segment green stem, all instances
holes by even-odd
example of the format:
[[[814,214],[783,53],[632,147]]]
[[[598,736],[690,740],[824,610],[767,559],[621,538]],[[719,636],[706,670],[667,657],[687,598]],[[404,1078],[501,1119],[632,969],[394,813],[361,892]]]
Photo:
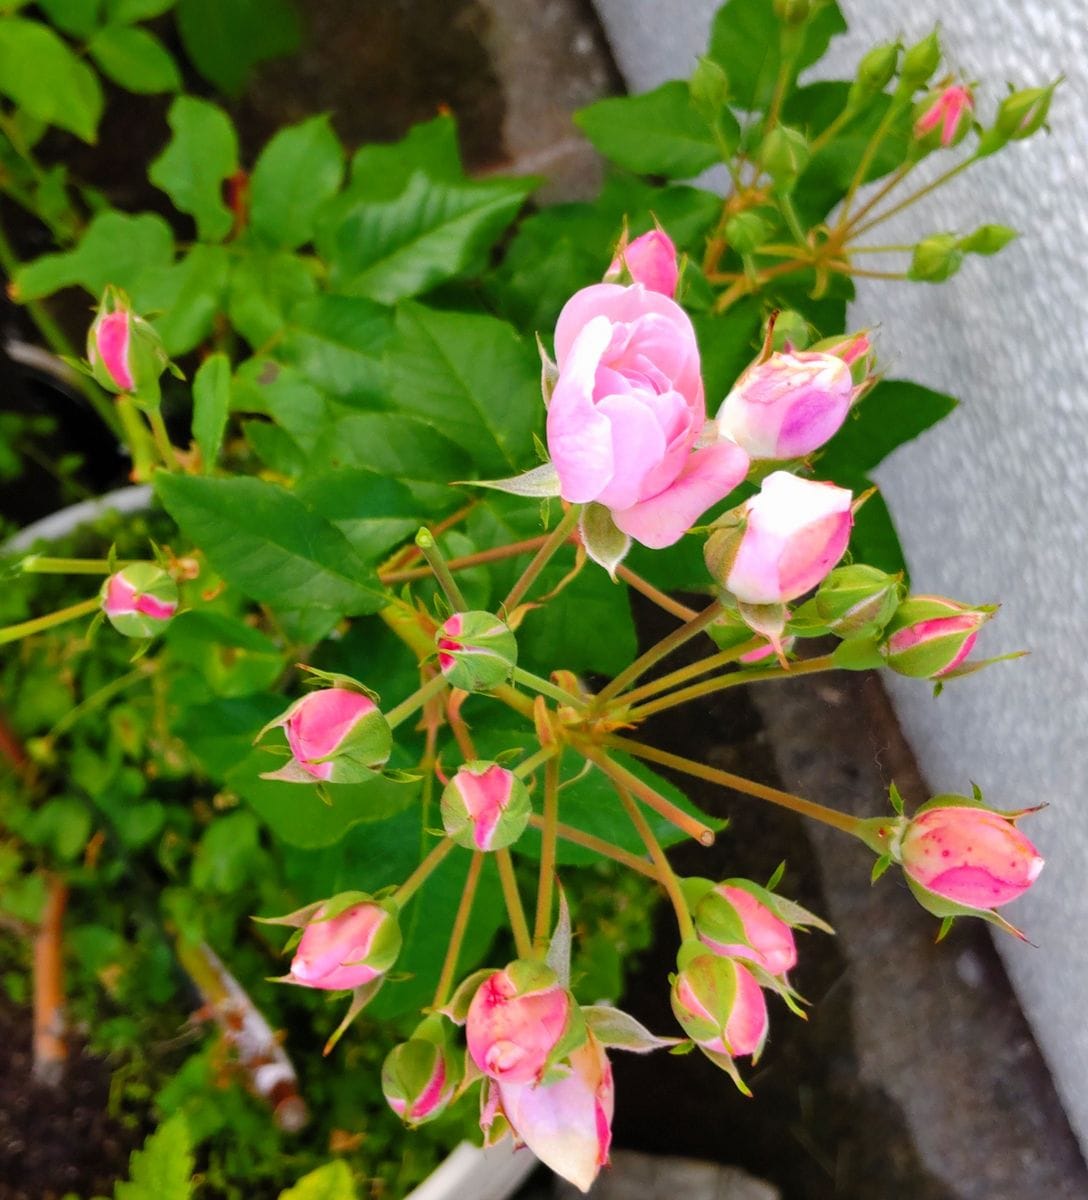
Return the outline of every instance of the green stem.
[[[945,184],[977,161],[977,155],[972,155],[928,184],[922,187],[892,207],[877,214],[861,225],[851,229],[851,236],[858,237],[912,205]]]
[[[582,847],[620,864],[640,874],[652,879],[657,879],[657,873],[652,865],[628,851],[593,835],[560,822],[555,826],[560,839]],[[532,814],[529,823],[531,827],[540,830],[543,826],[543,820],[538,814]]]
[[[581,698],[566,691],[550,681],[521,668],[515,666],[512,677],[514,681],[554,700],[561,705],[583,707],[585,703]]]
[[[128,447],[133,461],[132,477],[137,482],[145,482],[150,479],[154,467],[155,459],[154,448],[148,431],[130,397],[122,394],[115,397],[116,413],[123,431],[123,439]]]
[[[585,757],[596,765],[619,787],[626,788],[661,816],[703,845],[708,847],[715,842],[715,834],[708,826],[667,799],[638,777],[615,761],[603,750],[587,746],[581,751]],[[609,737],[605,745],[623,748],[619,744],[627,740]],[[633,741],[630,745],[640,745]]]
[[[546,763],[543,811],[543,819],[538,891],[534,930],[534,945],[538,953],[544,954],[550,937],[552,897],[556,861],[558,813],[559,809],[559,758],[553,757]]]
[[[670,689],[697,677],[711,672],[722,666],[728,665],[738,660],[745,654],[765,644],[764,638],[754,637],[735,647],[725,650],[651,681],[629,692],[623,699],[628,705]]]
[[[525,779],[530,775],[540,766],[544,764],[559,753],[561,748],[557,743],[542,748],[513,768],[513,773],[520,779]]]
[[[607,745],[646,760],[772,803],[864,839],[864,821],[784,791],[656,748],[624,737],[613,736],[607,739]]]
[[[446,685],[446,679],[441,675],[437,675],[421,686],[418,690],[385,714],[390,728],[394,728],[405,720],[424,705],[431,698],[439,693]]]
[[[878,253],[909,252],[914,250],[914,244],[899,243],[901,244],[893,244],[858,246],[852,246],[842,252],[850,257],[857,255]]]
[[[881,200],[898,186],[914,168],[920,160],[916,160],[905,164],[893,173],[890,177],[861,207],[856,210],[851,219],[849,225],[845,227],[844,232],[848,232],[851,227],[857,225],[863,217],[875,207]]]
[[[415,544],[420,549],[447,599],[455,612],[465,612],[469,607],[458,585],[454,579],[449,567],[437,544],[431,531],[424,527],[419,529],[415,538]]]
[[[844,127],[855,115],[857,110],[853,107],[848,105],[832,121],[810,144],[810,151],[813,156]]]
[[[690,911],[676,876],[659,842],[631,794],[624,788],[617,785],[616,790],[622,804],[646,847],[649,854],[655,865],[657,878],[672,903],[676,915],[682,942],[695,938],[695,930]]]
[[[439,1009],[446,1001],[451,991],[464,938],[470,918],[479,879],[484,859],[484,852],[477,851],[473,853],[451,934],[445,958],[436,990],[432,1008]]]
[[[400,886],[392,896],[398,907],[403,907],[412,897],[453,849],[455,844],[450,838],[443,838],[423,859],[408,878]]]
[[[119,560],[112,565],[106,559],[84,559],[51,557],[40,555],[33,555],[20,562],[20,568],[24,573],[35,574],[66,574],[89,575],[106,575],[123,566],[128,565],[128,561]]]
[[[538,551],[501,605],[501,611],[510,614],[523,598],[537,577],[556,552],[564,545],[578,521],[581,509],[579,505],[571,505]]]
[[[777,679],[786,679],[836,669],[832,656],[828,655],[791,664],[789,669],[764,667],[736,672],[690,686],[637,707],[626,714],[629,721],[638,722],[655,713],[700,697],[748,683]]]
[[[517,952],[519,958],[531,958],[533,945],[517,882],[512,858],[508,847],[496,851],[496,862],[498,867],[504,898]]]
[[[52,743],[69,731],[88,713],[104,704],[133,684],[144,678],[150,678],[152,673],[146,659],[136,669],[123,676],[111,680],[64,714],[48,733],[45,740]]]
[[[496,547],[448,560],[447,565],[451,572],[462,570],[537,550],[546,540],[546,536],[539,536],[518,542]],[[416,568],[393,568],[379,570],[379,579],[387,586],[404,582],[411,582],[426,578],[431,572],[429,566]]]
[[[805,248],[807,244],[807,234],[801,222],[791,198],[788,194],[784,194],[779,197],[779,207],[785,218],[789,230],[797,240],[801,248]]]
[[[904,104],[910,100],[910,91],[896,90],[883,117],[866,145],[842,203],[842,212],[841,227],[846,228],[850,208],[857,191],[862,184],[875,156]]]
[[[659,641],[620,673],[597,694],[597,708],[603,707],[656,663],[702,632],[722,614],[722,605],[716,599],[700,613]]]
[[[169,471],[176,472],[180,471],[180,464],[166,428],[160,409],[154,408],[148,415],[155,445],[165,465]]]
[[[616,569],[616,575],[649,599],[659,607],[685,622],[697,616],[696,611],[677,601],[657,588],[648,581],[621,563]]]
[[[96,596],[55,612],[19,623],[0,628],[0,644],[6,644],[51,628],[99,610],[101,606],[101,599]]]

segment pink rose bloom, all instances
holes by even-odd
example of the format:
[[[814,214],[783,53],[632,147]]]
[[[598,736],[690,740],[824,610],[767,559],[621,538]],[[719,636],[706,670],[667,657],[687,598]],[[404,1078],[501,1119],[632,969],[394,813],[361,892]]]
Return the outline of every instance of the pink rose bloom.
[[[940,126],[940,146],[947,148],[956,142],[969,126],[974,104],[971,90],[962,84],[948,87],[928,100],[928,104],[915,121],[914,132],[916,138],[922,139]]]
[[[910,821],[900,844],[901,863],[907,876],[927,892],[971,909],[993,909],[1015,900],[1031,887],[1045,864],[1034,845],[1018,830],[1012,820],[996,812],[971,806],[948,806],[923,810]]]
[[[611,1067],[603,1047],[590,1033],[584,1044],[572,1052],[567,1062],[571,1072],[564,1077],[548,1083],[516,1083],[504,1081],[495,1087],[497,1102],[517,1139],[526,1145],[543,1163],[584,1192],[588,1191],[602,1166],[608,1163],[614,1102],[614,1089]]]
[[[797,963],[797,950],[791,927],[744,888],[724,883],[714,887],[714,893],[728,902],[739,917],[747,943],[724,943],[716,940],[699,927],[698,912],[696,918],[700,940],[717,954],[752,961],[772,975],[784,975]]]
[[[647,547],[660,548],[675,543],[703,512],[726,496],[748,474],[748,455],[728,440],[694,449],[705,424],[705,405],[698,350],[692,324],[682,309],[666,296],[637,283],[629,287],[604,283],[582,289],[567,302],[559,317],[554,338],[559,374],[547,413],[547,440],[563,498],[574,503],[596,502],[609,509],[618,528]]]
[[[764,480],[760,492],[746,503],[746,524],[723,585],[742,602],[754,605],[782,604],[799,597],[822,581],[846,551],[853,522],[850,491],[832,484],[801,479],[788,472],[775,472]]]
[[[478,1068],[492,1078],[504,1083],[523,1083],[536,1080],[544,1069],[552,1052],[568,1030],[572,1005],[569,993],[557,982],[523,986],[518,979],[519,969],[516,963],[484,980],[476,992],[468,1010],[465,1026],[468,1050]]]
[[[638,237],[627,245],[621,244],[605,276],[606,281],[618,280],[625,268],[632,281],[670,298],[675,296],[679,275],[675,245],[663,230],[656,229]]]
[[[856,394],[850,368],[845,360],[827,352],[774,353],[745,372],[722,404],[716,418],[720,434],[733,440],[755,459],[786,459],[803,457],[826,443],[842,426]]]
[[[400,946],[400,937],[395,921],[387,910],[373,902],[364,902],[352,906],[330,919],[323,919],[324,907],[318,909],[303,931],[287,977],[291,982],[322,990],[341,990],[352,989],[371,982],[386,971]]]

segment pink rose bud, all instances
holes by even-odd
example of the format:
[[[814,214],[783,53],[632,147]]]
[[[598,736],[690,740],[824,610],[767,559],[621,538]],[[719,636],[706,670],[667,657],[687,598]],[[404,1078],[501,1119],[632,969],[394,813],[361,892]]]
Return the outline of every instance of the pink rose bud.
[[[527,789],[513,772],[493,762],[474,761],[461,766],[444,789],[441,800],[441,810],[444,829],[450,838],[469,849],[485,851],[502,849],[514,843],[526,828],[531,812],[531,804]]]
[[[312,691],[295,702],[258,734],[258,740],[272,728],[283,728],[291,754],[289,763],[279,771],[265,774],[263,778],[294,782],[360,783],[372,779],[387,761],[392,749],[392,733],[385,718],[369,695],[349,687],[335,686]]]
[[[943,900],[970,910],[991,910],[1015,900],[1031,887],[1045,864],[1035,847],[1015,826],[1016,815],[1007,816],[960,797],[939,797],[920,809],[907,825],[900,842],[897,855],[910,884],[924,906],[942,916],[951,915],[939,902]]]
[[[578,291],[565,305],[556,324],[555,345],[559,373],[547,414],[547,442],[563,498],[576,504],[594,502],[608,509],[618,530],[648,547],[659,548],[675,543],[705,510],[722,499],[746,477],[749,461],[743,450],[727,440],[695,449],[705,425],[705,405],[697,343],[690,319],[673,300],[638,283],[628,287],[603,282]]]
[[[670,298],[674,297],[679,276],[676,249],[668,235],[662,229],[656,229],[638,237],[627,245],[625,235],[605,276],[605,280],[643,284],[649,290],[665,295]]]
[[[970,654],[980,629],[993,615],[992,609],[970,607],[942,597],[930,596],[911,596],[899,606],[887,627],[885,640],[881,647],[887,665],[898,673],[917,678],[941,679],[954,672]]]
[[[87,359],[96,380],[107,392],[133,394],[147,407],[156,407],[159,401],[159,377],[169,364],[169,358],[158,334],[148,322],[134,312],[126,295],[119,289],[109,285],[104,293],[97,315],[88,332]]]
[[[569,1073],[550,1081],[519,1083],[504,1081],[497,1086],[501,1110],[516,1137],[546,1166],[584,1192],[589,1190],[601,1167],[608,1164],[614,1101],[614,1088],[611,1067],[604,1048],[590,1032],[583,1044],[572,1052],[567,1062]]]
[[[177,611],[180,596],[176,583],[166,570],[151,562],[131,563],[107,578],[101,590],[102,609],[110,623],[117,631],[128,637],[143,638],[152,637],[161,630]]]
[[[849,365],[841,358],[829,353],[799,351],[790,353],[774,353],[744,372],[720,408],[716,419],[719,433],[739,444],[753,459],[786,459],[803,457],[826,443],[841,427],[854,399],[855,389]]]
[[[320,990],[349,990],[371,983],[386,973],[393,965],[400,951],[402,938],[394,910],[370,898],[358,899],[363,893],[344,893],[321,904],[306,923],[296,949],[286,981]]]
[[[739,508],[721,518],[706,544],[706,561],[712,575],[741,602],[750,605],[777,605],[793,600],[819,584],[845,552],[853,522],[850,491],[831,484],[802,479],[781,470],[766,477],[759,493]]]
[[[381,1072],[382,1089],[389,1106],[407,1125],[414,1127],[435,1119],[447,1109],[457,1089],[462,1074],[458,1055],[453,1054],[445,1040],[440,1020],[429,1016],[408,1041],[395,1046],[386,1057]]]
[[[493,614],[480,611],[471,611],[451,615],[436,633],[439,667],[451,686],[468,691],[486,691],[509,680],[517,661],[517,641],[509,627]]]
[[[711,953],[696,953],[673,978],[671,1000],[674,1013],[683,1029],[699,1048],[715,1061],[750,1055],[755,1062],[761,1053],[768,1031],[768,1015],[763,992],[750,972],[734,959]]]
[[[953,85],[926,97],[917,109],[913,130],[915,139],[925,145],[930,143],[947,148],[959,142],[965,136],[971,125],[974,103],[971,89],[964,85]]]
[[[700,900],[693,915],[699,939],[716,954],[751,961],[772,975],[785,975],[797,962],[797,950],[791,926],[777,915],[755,892],[730,882],[717,885]]]
[[[480,984],[469,1006],[465,1024],[468,1050],[477,1067],[487,1075],[502,1083],[523,1083],[539,1080],[549,1066],[582,1042],[585,1036],[584,1022],[568,991],[562,987],[554,971],[541,962],[517,960],[501,971],[497,971]]]

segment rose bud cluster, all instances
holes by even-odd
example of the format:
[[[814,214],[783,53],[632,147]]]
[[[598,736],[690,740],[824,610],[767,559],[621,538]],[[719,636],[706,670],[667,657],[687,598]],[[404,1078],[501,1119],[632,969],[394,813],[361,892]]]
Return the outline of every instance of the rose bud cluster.
[[[993,607],[971,607],[943,597],[931,596],[912,596],[899,605],[885,632],[886,636],[880,648],[886,663],[896,673],[917,678],[944,679],[960,670],[975,644],[980,628],[993,617]]]
[[[836,485],[802,479],[781,470],[766,477],[758,494],[714,524],[714,531],[707,541],[705,553],[709,572],[740,602],[751,605],[779,605],[795,599],[819,584],[845,552],[853,522],[851,492]]]
[[[133,395],[144,407],[155,408],[159,401],[159,377],[169,364],[169,358],[159,334],[146,320],[134,312],[126,295],[118,288],[111,286],[105,290],[97,315],[88,332],[87,359],[96,382],[108,392]]]
[[[473,761],[462,765],[446,786],[441,797],[441,813],[445,832],[458,844],[474,850],[489,851],[502,849],[516,842],[527,826],[531,812],[529,792],[513,772],[494,762]]]
[[[595,284],[576,293],[561,310],[554,336],[558,372],[547,415],[547,442],[561,497],[573,503],[603,505],[620,533],[654,549],[674,544],[705,510],[728,495],[748,474],[749,456],[733,442],[723,441],[697,448],[707,420],[698,346],[690,317],[669,297],[638,282],[626,287],[612,283]]]
[[[166,570],[152,562],[140,562],[127,565],[108,577],[101,590],[101,608],[112,627],[125,636],[136,638],[150,638],[163,629],[178,610],[179,594],[176,582]]]
[[[443,1019],[436,1014],[429,1017],[418,1027],[409,1040],[394,1047],[386,1057],[381,1072],[381,1081],[383,1093],[392,1110],[410,1127],[415,1127],[437,1118],[446,1110],[455,1095],[462,1076],[460,1058],[447,1043]]]
[[[605,282],[634,283],[641,284],[649,290],[671,298],[675,296],[679,275],[679,271],[675,246],[664,230],[658,228],[636,238],[628,244],[625,234],[604,277]]]
[[[264,774],[262,778],[301,783],[361,783],[373,778],[387,762],[392,749],[392,731],[371,694],[352,681],[343,678],[342,683],[354,685],[326,687],[311,692],[296,701],[260,731],[258,741],[274,728],[283,728],[291,756],[289,762],[278,771]]]
[[[470,692],[486,691],[509,680],[517,661],[517,644],[515,636],[506,624],[493,614],[481,611],[470,611],[451,615],[437,631],[436,640],[440,670],[451,686]]]

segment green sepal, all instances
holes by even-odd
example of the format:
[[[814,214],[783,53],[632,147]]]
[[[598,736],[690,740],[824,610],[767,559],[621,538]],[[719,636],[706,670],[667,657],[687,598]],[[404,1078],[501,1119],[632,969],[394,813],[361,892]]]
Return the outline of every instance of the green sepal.
[[[892,859],[890,854],[884,854],[875,861],[871,873],[871,883],[874,884],[883,876],[892,863]]]
[[[877,669],[886,665],[885,659],[880,649],[880,642],[870,638],[854,638],[840,642],[831,655],[835,667],[846,670],[860,671]]]
[[[385,975],[379,975],[368,983],[353,990],[351,1003],[344,1018],[327,1041],[322,1051],[323,1056],[327,1056],[336,1045],[351,1024],[359,1014],[375,996],[385,981]]]
[[[497,972],[495,968],[482,968],[467,976],[457,987],[448,1001],[436,1011],[448,1017],[455,1025],[463,1026],[467,1018],[468,1010],[477,991],[482,984]]]

